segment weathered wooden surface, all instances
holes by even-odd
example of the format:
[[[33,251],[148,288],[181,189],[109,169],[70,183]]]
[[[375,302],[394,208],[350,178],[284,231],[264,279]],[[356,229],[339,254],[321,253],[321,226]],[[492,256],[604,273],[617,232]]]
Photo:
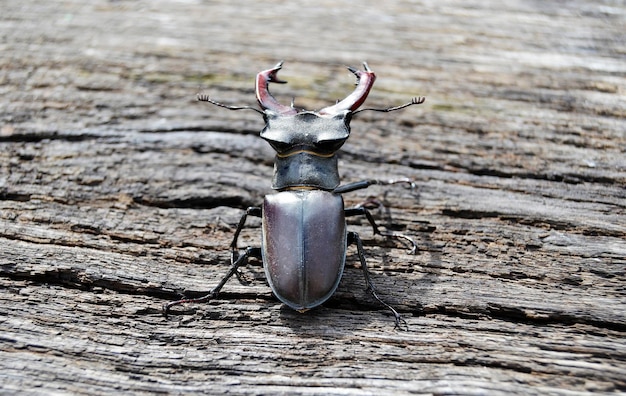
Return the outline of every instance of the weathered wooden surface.
[[[626,35],[626,6],[620,1],[484,1],[238,2],[92,1],[38,2],[2,2],[0,90],[0,389],[7,394],[203,393],[264,394],[574,394],[626,391],[626,216]],[[297,106],[320,108],[351,92],[353,78],[342,66],[367,60],[379,77],[367,105],[381,107],[402,103],[415,95],[426,95],[426,104],[393,114],[363,113],[353,123],[353,134],[340,159],[344,181],[402,176],[416,179],[418,190],[373,188],[345,195],[351,205],[373,194],[386,199],[392,226],[416,237],[421,250],[411,257],[401,244],[372,237],[365,221],[351,220],[351,228],[362,233],[378,291],[402,312],[410,331],[394,331],[391,318],[366,295],[353,249],[338,294],[323,307],[303,315],[285,309],[271,296],[258,261],[244,270],[252,286],[230,282],[219,299],[205,306],[190,306],[165,320],[159,307],[182,292],[197,293],[209,290],[227,269],[227,247],[242,210],[269,192],[273,153],[257,136],[263,122],[255,112],[231,112],[194,101],[198,90],[229,104],[254,104],[253,75],[283,58],[286,62],[281,75],[291,83],[273,90],[284,103],[295,97]],[[242,245],[258,243],[258,220],[243,235]]]

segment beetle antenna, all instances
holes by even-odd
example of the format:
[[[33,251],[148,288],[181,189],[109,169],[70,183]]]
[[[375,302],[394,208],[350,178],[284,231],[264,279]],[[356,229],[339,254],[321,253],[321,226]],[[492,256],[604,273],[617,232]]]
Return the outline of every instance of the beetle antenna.
[[[352,113],[355,114],[364,111],[368,111],[389,112],[398,110],[414,105],[418,105],[424,103],[426,98],[424,97],[413,97],[411,101],[402,105],[388,108],[381,109],[375,108],[366,108],[355,111]]]
[[[207,95],[203,94],[198,94],[197,96],[197,100],[200,101],[208,102],[214,105],[232,110],[252,110],[257,112],[261,114],[265,114],[263,112],[253,107],[249,106],[232,106],[224,104],[221,103],[213,100]]]

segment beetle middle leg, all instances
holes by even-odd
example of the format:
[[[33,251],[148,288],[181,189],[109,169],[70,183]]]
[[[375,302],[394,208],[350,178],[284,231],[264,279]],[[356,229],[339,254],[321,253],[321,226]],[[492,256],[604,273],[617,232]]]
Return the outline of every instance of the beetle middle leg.
[[[393,238],[402,239],[408,242],[411,247],[409,253],[414,255],[417,250],[417,245],[415,241],[409,236],[402,233],[396,231],[386,230],[380,230],[371,213],[365,206],[359,205],[353,208],[349,208],[345,210],[345,215],[347,216],[364,215],[372,227],[374,234]]]
[[[406,240],[411,247],[410,254],[414,254],[417,250],[417,244],[411,237],[399,232],[388,230],[380,230],[366,204],[373,204],[375,208],[383,204],[379,202],[370,200],[365,203],[360,204],[354,207],[345,210],[345,215],[347,216],[364,215],[372,227],[374,234]],[[415,189],[415,184],[411,179],[405,178],[400,179],[382,180],[365,180],[344,185],[336,188],[333,192],[340,194],[366,188],[372,185],[408,184],[411,189]]]
[[[379,297],[370,276],[368,267],[365,259],[364,250],[361,238],[359,236],[356,232],[348,232],[348,244],[356,243],[357,251],[365,279],[367,290],[376,300],[392,312],[395,318],[395,328],[400,328],[407,329],[407,323],[402,317],[394,308]]]
[[[249,215],[259,217],[261,214],[261,208],[257,207],[249,207],[242,216],[239,222],[230,246],[231,252],[231,266],[226,274],[220,281],[217,286],[204,296],[198,298],[182,299],[168,303],[163,305],[163,314],[167,317],[171,308],[177,305],[188,303],[201,303],[209,301],[217,296],[227,281],[234,275],[243,283],[247,283],[240,272],[239,268],[246,265],[249,257],[262,258],[261,249],[256,247],[248,247],[243,254],[240,254],[237,248],[238,239],[246,220]]]

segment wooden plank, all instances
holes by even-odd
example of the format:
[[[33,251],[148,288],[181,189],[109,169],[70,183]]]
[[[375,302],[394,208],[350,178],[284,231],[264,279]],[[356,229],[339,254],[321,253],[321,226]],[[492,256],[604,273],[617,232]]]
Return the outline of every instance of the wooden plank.
[[[68,2],[40,4],[27,0],[3,5],[0,120],[0,388],[3,393],[49,394],[161,393],[306,394],[581,394],[626,391],[626,273],[626,116],[625,5],[613,2],[419,2],[397,1],[359,3],[307,1],[279,4],[236,2]],[[257,135],[264,124],[256,112],[232,112],[194,101],[199,90],[224,103],[254,106],[253,76],[285,58],[282,76],[290,84],[271,88],[280,100],[315,110],[349,94],[354,79],[342,66],[366,60],[379,76],[366,106],[385,108],[424,94],[428,102],[393,114],[360,113],[352,123],[352,136],[342,150],[339,169],[345,183],[366,178],[412,177],[418,189],[374,187],[345,195],[349,206],[375,195],[386,205],[374,214],[383,225],[413,235],[420,249],[410,256],[402,243],[373,236],[366,221],[350,218],[349,227],[362,235],[378,293],[398,309],[408,322],[408,331],[394,331],[392,318],[365,291],[355,251],[350,248],[346,272],[336,295],[321,308],[301,315],[277,303],[266,284],[261,262],[253,260],[243,272],[251,285],[228,282],[221,297],[208,304],[187,306],[165,319],[159,307],[184,292],[194,296],[210,290],[228,269],[228,245],[243,209],[259,204],[270,189],[274,153]],[[251,218],[239,245],[259,245],[259,221]]]

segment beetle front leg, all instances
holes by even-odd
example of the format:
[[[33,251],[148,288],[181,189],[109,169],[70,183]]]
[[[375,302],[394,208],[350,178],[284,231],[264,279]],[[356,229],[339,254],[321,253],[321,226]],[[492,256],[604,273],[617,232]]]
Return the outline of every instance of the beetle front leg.
[[[414,181],[408,178],[401,178],[399,179],[380,180],[374,179],[364,180],[343,185],[338,187],[333,190],[334,193],[339,194],[367,188],[372,185],[383,185],[404,184],[408,184],[412,190],[416,188],[416,185]]]
[[[199,298],[183,299],[171,302],[163,306],[163,314],[167,317],[171,308],[174,306],[187,303],[204,303],[216,297],[226,283],[233,275],[237,274],[240,266],[247,264],[248,257],[254,257],[261,258],[261,248],[248,247],[246,251],[233,262],[228,272],[220,281],[217,286],[204,296]]]
[[[365,258],[362,240],[356,232],[348,232],[348,244],[355,243],[357,248],[357,251],[367,286],[367,291],[380,303],[391,311],[395,318],[395,324],[394,328],[402,328],[407,330],[407,323],[397,311],[390,305],[384,301],[378,296],[374,285],[371,279]]]

